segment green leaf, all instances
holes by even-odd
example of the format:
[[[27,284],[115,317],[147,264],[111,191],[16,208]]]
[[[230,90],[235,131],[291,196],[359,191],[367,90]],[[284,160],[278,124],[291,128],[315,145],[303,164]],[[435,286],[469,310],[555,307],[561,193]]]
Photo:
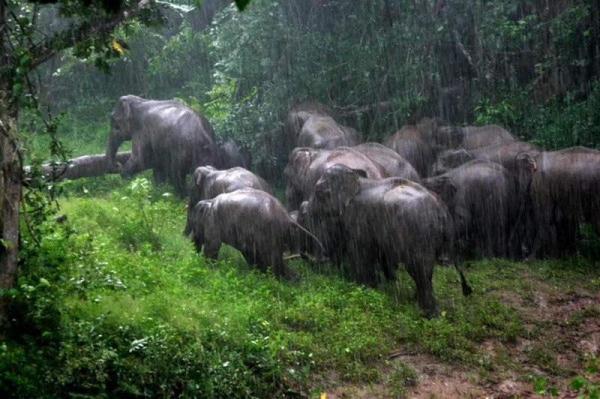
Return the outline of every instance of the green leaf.
[[[578,376],[571,381],[570,385],[572,389],[578,391],[583,387],[585,386],[586,381],[583,377],[579,376]]]
[[[240,11],[243,11],[247,6],[249,4],[251,0],[235,0],[236,5]]]

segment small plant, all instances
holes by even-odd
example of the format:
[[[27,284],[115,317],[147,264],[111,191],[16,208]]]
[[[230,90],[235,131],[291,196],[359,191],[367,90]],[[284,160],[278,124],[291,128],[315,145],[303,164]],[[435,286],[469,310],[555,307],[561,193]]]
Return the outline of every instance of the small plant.
[[[418,376],[415,370],[403,362],[397,361],[393,363],[393,368],[389,378],[389,382],[393,395],[398,398],[402,398],[406,397],[407,389],[416,386],[418,383]]]

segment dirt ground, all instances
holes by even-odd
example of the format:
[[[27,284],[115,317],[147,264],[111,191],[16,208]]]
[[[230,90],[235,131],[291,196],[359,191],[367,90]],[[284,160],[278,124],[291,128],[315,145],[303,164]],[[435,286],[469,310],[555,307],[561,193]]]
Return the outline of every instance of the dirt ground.
[[[523,296],[510,291],[497,292],[502,301],[520,313],[527,332],[524,337],[519,338],[515,343],[507,344],[492,340],[481,343],[481,351],[491,359],[493,370],[466,368],[460,365],[445,363],[432,356],[419,353],[404,353],[401,348],[388,356],[387,366],[380,367],[383,382],[366,386],[341,384],[332,386],[321,398],[333,399],[350,398],[498,398],[538,398],[545,397],[574,398],[583,397],[569,386],[574,377],[582,375],[595,384],[600,383],[600,375],[590,375],[585,369],[586,359],[600,358],[600,293],[577,289],[576,292],[562,291],[546,282],[535,280],[533,294]],[[390,371],[390,363],[401,362],[413,369],[417,376],[416,383],[408,386],[400,392],[392,386],[386,376]],[[544,380],[535,382],[536,377]]]

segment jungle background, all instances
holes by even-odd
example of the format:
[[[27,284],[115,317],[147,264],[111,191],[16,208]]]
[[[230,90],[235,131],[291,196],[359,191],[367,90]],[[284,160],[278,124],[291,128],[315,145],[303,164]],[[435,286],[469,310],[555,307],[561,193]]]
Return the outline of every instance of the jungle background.
[[[301,283],[283,283],[250,270],[233,250],[225,250],[216,266],[195,255],[182,233],[185,203],[170,194],[171,187],[154,187],[145,176],[128,182],[116,176],[60,183],[55,203],[45,219],[24,227],[21,272],[12,307],[14,327],[0,347],[0,391],[3,397],[311,397],[327,391],[331,397],[467,396],[553,396],[568,392],[598,398],[600,279],[598,238],[585,235],[578,258],[520,263],[485,259],[467,266],[476,293],[474,298],[462,299],[453,272],[438,267],[435,283],[443,314],[438,320],[423,320],[417,312],[408,277],[375,291],[344,281],[328,270],[317,270],[298,260],[293,264],[302,276]],[[179,98],[209,119],[220,138],[234,138],[251,150],[255,172],[281,186],[287,156],[282,129],[286,112],[296,103],[312,99],[331,106],[339,120],[360,130],[365,141],[380,141],[401,127],[424,116],[438,116],[456,125],[498,123],[520,138],[553,150],[578,145],[600,148],[600,3],[594,0],[459,0],[285,1],[253,0],[241,14],[229,0],[206,0],[202,2],[162,2],[164,21],[150,26],[135,22],[114,33],[111,57],[100,56],[88,47],[69,49],[40,67],[32,78],[42,107],[55,117],[57,135],[69,156],[104,152],[111,111],[120,95],[133,94],[156,99]],[[26,156],[32,163],[51,158],[51,141],[38,114],[26,111],[20,114],[19,130],[26,139]],[[61,29],[57,6],[46,6],[36,23],[50,32]],[[55,215],[68,215],[68,223],[55,223]]]

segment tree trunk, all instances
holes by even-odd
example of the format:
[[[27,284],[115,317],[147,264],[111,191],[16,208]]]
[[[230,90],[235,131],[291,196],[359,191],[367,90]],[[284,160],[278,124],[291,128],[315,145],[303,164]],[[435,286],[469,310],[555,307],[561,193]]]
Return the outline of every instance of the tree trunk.
[[[12,98],[12,80],[9,74],[12,60],[8,51],[7,39],[7,29],[0,29],[0,235],[0,333],[4,330],[7,323],[7,307],[10,299],[6,290],[13,288],[15,284],[18,264],[19,226],[19,213],[21,197],[21,168],[16,131],[17,110]],[[6,24],[6,1],[0,0],[0,27],[5,28]]]
[[[1,237],[0,246],[0,332],[5,328],[7,321],[7,308],[10,298],[6,295],[6,291],[14,287],[16,280],[18,260],[19,240],[19,215],[22,185],[22,167],[19,155],[16,127],[16,109],[10,106],[10,101],[7,90],[0,89],[0,226]]]

